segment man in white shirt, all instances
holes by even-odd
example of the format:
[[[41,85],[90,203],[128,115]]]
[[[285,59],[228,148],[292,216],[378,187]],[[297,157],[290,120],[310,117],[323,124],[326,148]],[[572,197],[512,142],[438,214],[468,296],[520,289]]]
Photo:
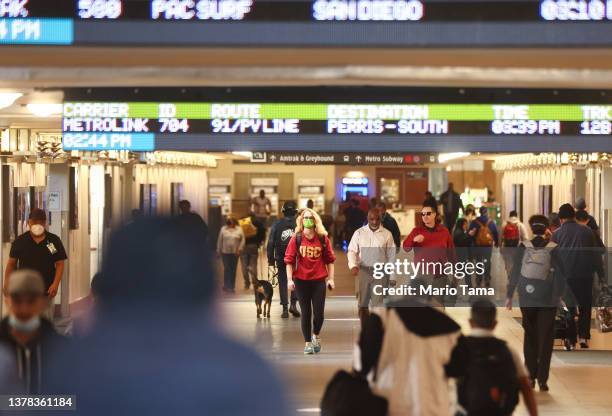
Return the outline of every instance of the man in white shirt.
[[[363,328],[369,314],[369,307],[371,299],[374,306],[382,306],[383,298],[382,294],[373,294],[373,286],[378,283],[384,287],[388,285],[389,276],[379,279],[373,278],[373,268],[376,263],[394,262],[396,253],[394,240],[391,232],[381,225],[381,213],[376,207],[368,211],[368,224],[356,230],[349,243],[347,256],[349,268],[353,276],[357,277],[357,294],[360,320]]]

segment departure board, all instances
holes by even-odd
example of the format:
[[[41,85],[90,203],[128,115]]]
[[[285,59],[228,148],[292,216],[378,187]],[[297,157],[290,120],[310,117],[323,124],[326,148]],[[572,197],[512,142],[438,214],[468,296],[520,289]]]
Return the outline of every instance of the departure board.
[[[609,147],[612,140],[612,103],[607,105],[604,94],[595,101],[578,104],[561,103],[477,102],[496,95],[481,93],[478,100],[465,97],[463,102],[453,95],[452,102],[421,102],[428,94],[422,88],[414,102],[384,95],[389,89],[370,90],[364,101],[342,100],[343,92],[352,90],[313,89],[307,98],[312,101],[272,101],[263,88],[261,102],[255,102],[257,89],[250,89],[248,101],[230,101],[236,94],[217,101],[148,101],[146,96],[140,101],[96,100],[68,100],[64,103],[62,125],[64,149],[69,150],[112,150],[150,151],[156,149],[182,149],[203,150],[212,144],[215,149],[231,150],[235,144],[260,142],[269,150],[290,150],[307,138],[318,138],[320,147],[310,150],[323,151],[337,151],[338,143],[351,143],[356,146],[360,139],[375,147],[385,142],[401,145],[403,138],[419,138],[425,143],[443,139],[450,140],[454,137],[468,137],[485,141],[492,137],[502,138],[509,145],[517,137],[524,139],[531,137],[534,143],[549,143],[542,138],[570,138],[578,145],[585,144],[583,137],[598,137],[599,151]],[[322,102],[314,99],[331,93],[334,102]],[[376,103],[374,91],[379,91],[382,100]],[[297,99],[300,93],[309,89],[294,89]],[[445,95],[436,94],[432,99],[443,100]],[[360,89],[349,95],[358,99]],[[411,89],[403,89],[409,98]],[[291,88],[287,88],[284,95],[291,94]],[[521,100],[520,95],[509,101]],[[370,150],[362,146],[359,151]]]
[[[179,0],[0,0],[0,44],[200,46],[389,46],[404,47],[441,46],[603,46],[612,44],[612,0],[512,0],[506,1],[472,0]]]

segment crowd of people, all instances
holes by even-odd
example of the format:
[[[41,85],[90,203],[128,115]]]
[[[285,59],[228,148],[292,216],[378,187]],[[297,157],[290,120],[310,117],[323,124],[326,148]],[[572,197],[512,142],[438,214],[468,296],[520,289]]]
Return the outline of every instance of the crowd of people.
[[[511,415],[521,392],[530,415],[537,415],[533,387],[547,391],[558,310],[567,310],[566,350],[589,347],[593,287],[607,285],[603,256],[605,252],[595,219],[586,211],[584,200],[562,205],[555,214],[531,216],[526,227],[512,210],[500,231],[485,208],[463,207],[451,185],[438,201],[428,194],[419,212],[420,221],[402,241],[397,223],[382,201],[372,201],[366,214],[356,199],[346,208],[348,268],[356,280],[358,315],[361,326],[353,376],[367,380],[373,393],[386,400],[389,415],[451,414],[446,381],[455,377],[460,407],[469,415]],[[13,242],[2,286],[10,314],[0,322],[0,382],[1,392],[48,393],[67,391],[79,393],[80,408],[91,414],[134,414],[147,409],[147,414],[164,414],[176,405],[188,415],[202,401],[220,414],[283,414],[288,409],[284,394],[273,405],[264,401],[244,406],[229,397],[237,389],[252,398],[271,390],[283,392],[277,377],[255,354],[223,336],[214,320],[214,279],[208,227],[185,200],[180,202],[177,218],[138,218],[113,234],[101,270],[92,283],[93,305],[83,324],[75,323],[72,340],[58,334],[51,321],[67,255],[60,239],[46,229],[46,212],[34,208],[29,215],[29,230]],[[223,264],[223,292],[235,293],[237,267],[240,260],[245,290],[257,282],[259,250],[265,247],[268,264],[277,269],[282,318],[299,317],[306,356],[321,353],[327,291],[334,291],[336,254],[324,222],[313,206],[299,209],[294,201],[284,202],[281,216],[267,230],[271,214],[269,200],[263,192],[253,200],[251,215],[241,219],[228,216],[216,239],[216,251]],[[511,309],[517,292],[524,331],[523,358],[492,334],[496,324],[496,305],[482,298],[473,302],[468,336],[444,311],[445,301],[439,297],[416,296],[400,304],[373,292],[374,281],[387,287],[396,286],[396,276],[387,273],[383,279],[373,279],[374,263],[393,263],[401,251],[414,254],[414,261],[478,261],[487,265],[481,275],[465,277],[468,285],[490,287],[493,247],[500,247],[507,275],[506,308]],[[456,279],[443,273],[422,273],[416,284],[440,287],[456,283]],[[214,386],[214,393],[196,397],[197,392],[176,390],[193,383]],[[153,380],[163,380],[164,395],[148,397],[151,390],[159,391]],[[162,402],[171,393],[194,400]],[[162,342],[149,343],[162,327],[166,329]],[[212,368],[219,370],[214,381],[206,378]],[[160,363],[155,357],[175,357]],[[116,400],[104,400],[111,393]]]

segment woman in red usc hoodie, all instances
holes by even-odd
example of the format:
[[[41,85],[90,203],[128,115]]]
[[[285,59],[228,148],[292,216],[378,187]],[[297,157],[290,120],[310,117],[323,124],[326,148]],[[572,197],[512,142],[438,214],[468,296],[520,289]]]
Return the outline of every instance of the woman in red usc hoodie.
[[[329,238],[320,218],[317,213],[309,209],[304,209],[296,219],[296,232],[292,237],[286,250],[284,261],[286,265],[289,290],[296,290],[301,311],[301,327],[305,342],[304,354],[320,353],[321,347],[319,335],[323,324],[326,290],[327,286],[331,291],[334,287],[334,263],[336,259]]]
[[[454,244],[452,236],[446,226],[442,225],[436,206],[433,204],[424,203],[420,213],[422,221],[422,225],[415,226],[403,243],[403,248],[407,251],[414,250],[414,263],[423,262],[423,267],[428,266],[431,272],[421,273],[420,279],[424,284],[436,287],[444,287],[447,283],[446,277],[443,273],[439,273],[440,269],[433,266],[434,264],[441,263],[443,269],[446,262],[455,261]],[[434,301],[438,303],[444,304],[444,298],[435,297]]]

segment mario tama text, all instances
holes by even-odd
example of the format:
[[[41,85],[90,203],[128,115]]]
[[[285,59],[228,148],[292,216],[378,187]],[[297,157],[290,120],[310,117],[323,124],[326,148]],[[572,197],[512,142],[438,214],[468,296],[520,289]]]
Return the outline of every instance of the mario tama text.
[[[495,292],[494,288],[475,288],[465,284],[458,285],[457,287],[446,285],[442,287],[438,287],[432,284],[416,285],[417,286],[407,285],[402,285],[394,287],[386,287],[381,284],[376,284],[372,286],[372,293],[377,296],[404,297],[410,296],[419,297],[442,297],[449,296],[451,297],[460,295],[474,297],[494,296]]]

